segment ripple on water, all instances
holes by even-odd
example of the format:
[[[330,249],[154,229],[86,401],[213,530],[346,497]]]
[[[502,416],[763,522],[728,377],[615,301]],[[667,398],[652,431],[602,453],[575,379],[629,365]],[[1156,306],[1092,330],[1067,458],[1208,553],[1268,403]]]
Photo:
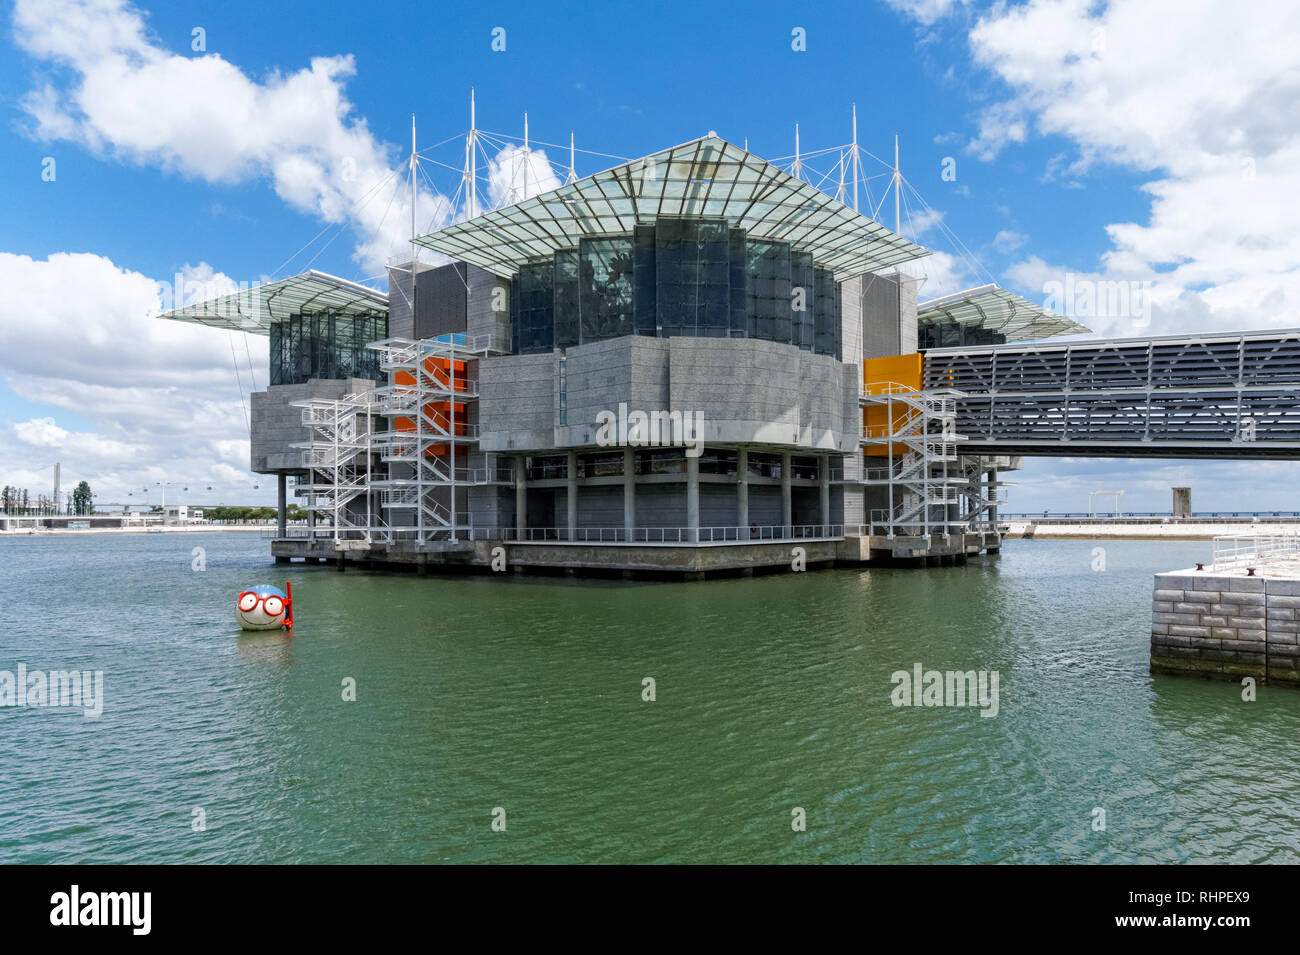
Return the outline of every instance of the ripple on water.
[[[1001,557],[933,571],[846,570],[693,584],[390,576],[270,564],[260,538],[233,534],[0,539],[0,587],[17,604],[40,603],[41,618],[21,618],[0,636],[0,667],[103,669],[107,704],[99,721],[59,711],[0,709],[0,861],[89,862],[773,861],[902,862],[1297,862],[1300,693],[1264,687],[1252,705],[1230,684],[1151,677],[1146,668],[1151,574],[1199,558],[1204,544],[1107,542],[1108,572],[1092,573],[1091,541],[1009,542]],[[891,673],[923,668],[999,671],[999,711],[891,706]],[[290,577],[298,604],[295,635],[240,636],[230,604],[242,586]],[[208,571],[191,572],[191,547],[205,547]],[[507,835],[491,832],[493,808],[506,809]],[[806,810],[808,832],[791,831],[794,808]],[[642,701],[644,678],[655,679],[656,701]],[[357,684],[356,702],[341,699],[346,679]],[[1093,830],[1094,810],[1105,809],[1106,831]]]

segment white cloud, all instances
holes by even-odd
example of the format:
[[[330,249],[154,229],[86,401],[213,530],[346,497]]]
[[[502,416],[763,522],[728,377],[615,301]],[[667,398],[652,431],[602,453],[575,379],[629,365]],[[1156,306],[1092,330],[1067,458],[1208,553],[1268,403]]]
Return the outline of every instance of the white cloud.
[[[1053,156],[1046,174],[1079,176],[1105,163],[1154,174],[1143,188],[1151,203],[1146,222],[1117,222],[1106,227],[1111,246],[1084,280],[1150,283],[1151,319],[1135,327],[1128,316],[1103,316],[1089,325],[1105,333],[1168,333],[1291,325],[1300,299],[1300,235],[1293,227],[1300,214],[1300,136],[1294,111],[1300,92],[1300,6],[1256,0],[1234,7],[1228,32],[1222,6],[1209,0],[1115,0],[1101,8],[1088,0],[1035,0],[1017,7],[994,7],[969,34],[974,58],[1008,84],[1013,94],[985,110],[971,150],[990,158],[1028,133],[1009,118],[1022,116],[1039,133],[1063,136],[1074,144],[1078,157]],[[1015,281],[1034,287],[1063,279],[1068,269],[1030,258],[1010,271]]]
[[[530,197],[559,187],[561,183],[544,152],[519,146],[505,146],[491,162],[488,173],[488,199],[493,207],[516,203]]]
[[[966,6],[969,0],[885,0],[891,8],[915,20],[923,26],[929,26],[955,10]]]
[[[25,51],[59,69],[59,81],[40,86],[21,101],[40,138],[74,140],[106,155],[141,164],[151,164],[212,183],[229,184],[267,176],[279,196],[293,208],[333,224],[352,219],[360,239],[356,257],[367,270],[377,271],[390,259],[409,258],[409,190],[400,188],[401,174],[380,186],[401,163],[394,148],[377,140],[346,98],[344,86],[356,69],[351,56],[315,57],[305,69],[254,79],[216,53],[189,56],[166,51],[149,33],[142,13],[123,0],[18,0],[14,12],[15,40]],[[421,189],[418,221],[441,223],[450,220],[450,205]]]
[[[124,0],[18,0],[14,13],[14,40],[53,73],[21,100],[34,136],[82,143],[106,158],[156,167],[220,186],[266,178],[288,206],[329,223],[351,222],[356,238],[354,258],[370,272],[410,256],[410,194],[399,149],[376,139],[345,97],[345,86],[355,69],[351,56],[315,57],[306,68],[253,78],[218,54],[185,56],[167,50],[149,33],[142,13]],[[58,415],[0,426],[0,459],[9,471],[0,481],[43,487],[48,477],[33,456],[58,455],[66,476],[89,479],[101,498],[124,500],[128,490],[176,479],[240,502],[257,498],[249,472],[244,392],[266,385],[267,340],[152,319],[175,304],[230,292],[238,283],[204,262],[184,268],[178,282],[160,283],[98,255],[59,253],[42,260],[0,252],[0,279],[7,292],[0,304],[0,375],[12,393],[34,404],[58,408],[95,424],[94,432],[71,429]],[[508,147],[489,163],[480,186],[491,202],[514,201],[560,185],[543,151]],[[423,184],[417,194],[417,227],[432,232],[465,211]]]
[[[58,447],[63,445],[69,435],[67,431],[57,426],[53,418],[46,417],[13,424],[13,427],[18,440],[26,444],[41,447]]]
[[[919,279],[918,299],[923,302],[971,287],[974,283],[975,274],[967,261],[945,252],[936,251],[929,255],[903,266],[902,271]]]
[[[0,426],[0,482],[43,489],[50,479],[44,466],[58,459],[63,465],[64,481],[87,479],[104,500],[119,500],[128,490],[168,479],[211,485],[229,500],[251,500],[253,479],[249,474],[245,416],[231,346],[242,368],[243,392],[249,389],[248,363],[251,356],[259,387],[265,387],[266,339],[152,319],[163,308],[165,287],[144,275],[120,268],[104,257],[86,254],[55,254],[44,260],[0,252],[0,284],[7,290],[0,302],[0,375],[10,391],[27,402],[68,412],[68,420],[91,421],[93,430],[70,427],[59,413]],[[227,288],[232,280],[204,264],[184,270],[182,281]]]
[[[1001,230],[994,236],[993,243],[995,250],[1004,254],[1011,254],[1025,244],[1029,239],[1028,235],[1012,230]]]

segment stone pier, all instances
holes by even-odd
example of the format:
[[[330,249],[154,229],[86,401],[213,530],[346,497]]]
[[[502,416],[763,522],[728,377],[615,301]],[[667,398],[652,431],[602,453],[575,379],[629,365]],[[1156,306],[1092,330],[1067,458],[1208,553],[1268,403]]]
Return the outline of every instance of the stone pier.
[[[1300,567],[1263,565],[1250,574],[1246,566],[1227,569],[1185,570],[1155,575],[1151,632],[1150,669],[1156,673],[1197,675],[1234,680],[1249,676],[1265,682],[1300,686],[1300,646]]]

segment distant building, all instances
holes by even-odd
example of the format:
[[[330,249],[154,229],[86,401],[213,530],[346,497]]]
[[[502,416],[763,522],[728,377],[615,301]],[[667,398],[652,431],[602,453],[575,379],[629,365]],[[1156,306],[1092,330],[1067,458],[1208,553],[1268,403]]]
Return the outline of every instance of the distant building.
[[[201,523],[205,517],[202,509],[191,507],[187,505],[165,505],[164,510],[164,524],[180,524]]]

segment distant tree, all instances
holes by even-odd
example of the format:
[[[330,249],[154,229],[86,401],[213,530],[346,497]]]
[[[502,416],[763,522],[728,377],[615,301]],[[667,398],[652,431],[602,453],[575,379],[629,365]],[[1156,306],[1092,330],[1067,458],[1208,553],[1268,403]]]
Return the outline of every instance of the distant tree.
[[[93,493],[87,481],[81,480],[73,492],[72,497],[74,513],[78,515],[90,515],[93,510]]]
[[[0,507],[6,513],[10,511],[14,503],[14,488],[8,485],[4,485],[2,490],[0,490]]]

